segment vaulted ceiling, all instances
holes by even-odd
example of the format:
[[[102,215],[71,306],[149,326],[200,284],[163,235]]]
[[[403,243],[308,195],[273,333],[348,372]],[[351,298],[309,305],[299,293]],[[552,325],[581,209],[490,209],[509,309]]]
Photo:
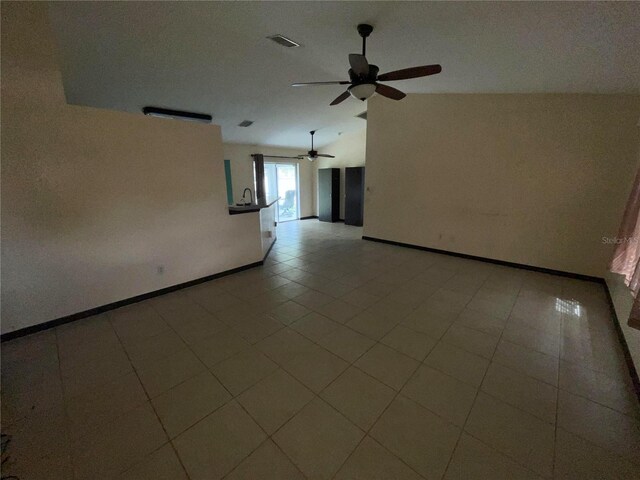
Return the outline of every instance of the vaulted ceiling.
[[[366,110],[366,103],[351,99],[331,108],[329,104],[342,90],[341,86],[291,88],[292,82],[348,79],[348,53],[359,53],[362,44],[355,28],[358,23],[371,23],[375,29],[368,43],[367,58],[383,72],[411,66],[440,63],[444,72],[433,77],[390,83],[408,93],[519,93],[542,92],[640,93],[640,2],[310,2],[51,2],[50,14],[59,45],[65,90],[69,103],[138,112],[146,105],[209,113],[222,128],[224,141],[307,148],[310,129],[317,129],[317,146],[336,140],[338,133],[364,128],[366,122],[354,116]],[[303,45],[298,48],[283,48],[265,37],[280,33]],[[248,129],[236,126],[245,119],[256,122]]]

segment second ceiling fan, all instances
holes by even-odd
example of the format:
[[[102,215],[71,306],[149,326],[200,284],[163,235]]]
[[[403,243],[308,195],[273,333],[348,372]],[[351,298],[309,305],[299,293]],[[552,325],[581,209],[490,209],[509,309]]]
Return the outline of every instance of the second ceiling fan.
[[[335,156],[327,154],[321,154],[317,152],[319,151],[314,150],[314,135],[316,131],[315,130],[309,132],[311,136],[311,150],[307,152],[307,154],[300,155],[296,158],[301,159],[305,158],[312,161],[320,157],[331,158],[335,158]]]
[[[356,27],[363,40],[362,54],[349,54],[350,67],[349,72],[350,81],[339,81],[295,83],[291,86],[328,85],[350,85],[346,90],[329,104],[336,105],[342,102],[350,96],[363,101],[376,93],[395,100],[401,100],[406,94],[394,88],[378,82],[402,80],[427,76],[440,73],[442,69],[438,64],[414,67],[393,71],[378,75],[379,70],[378,66],[368,63],[366,56],[366,39],[373,30],[373,26],[366,24],[361,24]]]
[[[316,150],[314,150],[314,135],[316,132],[315,130],[309,132],[311,136],[311,149],[305,154],[294,156],[268,155],[263,156],[270,158],[295,159],[300,160],[307,158],[306,159],[312,162],[316,159],[320,157],[329,158],[335,158],[335,156],[328,154],[321,154]]]

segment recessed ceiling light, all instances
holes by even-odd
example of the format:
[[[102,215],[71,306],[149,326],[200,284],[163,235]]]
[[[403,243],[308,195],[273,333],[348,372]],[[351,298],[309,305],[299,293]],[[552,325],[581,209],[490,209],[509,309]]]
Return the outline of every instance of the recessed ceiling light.
[[[205,123],[209,123],[213,120],[211,115],[198,113],[175,110],[156,107],[146,106],[142,110],[145,115],[163,118],[176,119]]]
[[[251,126],[254,122],[253,121],[245,120],[238,124],[239,127],[247,127]]]
[[[298,43],[282,35],[278,34],[266,37],[267,38],[277,43],[282,46],[290,48],[300,47],[301,45]]]

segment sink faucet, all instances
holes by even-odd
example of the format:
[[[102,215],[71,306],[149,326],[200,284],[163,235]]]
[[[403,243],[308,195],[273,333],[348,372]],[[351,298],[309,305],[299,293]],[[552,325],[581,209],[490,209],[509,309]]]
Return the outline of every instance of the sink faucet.
[[[243,192],[243,197],[241,198],[245,199],[245,196],[247,191],[249,192],[250,200],[250,204],[253,204],[253,196],[252,192],[250,188],[245,188]]]

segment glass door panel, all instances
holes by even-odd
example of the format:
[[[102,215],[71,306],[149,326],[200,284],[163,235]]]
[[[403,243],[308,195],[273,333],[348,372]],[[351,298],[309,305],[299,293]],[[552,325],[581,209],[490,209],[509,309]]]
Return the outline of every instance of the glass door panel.
[[[278,189],[276,168],[276,164],[270,163],[265,163],[264,167],[265,177],[265,196],[267,204],[271,203],[274,200],[278,197]]]
[[[265,163],[265,192],[268,203],[279,197],[277,212],[277,221],[280,222],[299,219],[299,201],[298,178],[298,164],[270,163]]]
[[[298,184],[297,165],[293,164],[276,164],[277,181],[278,189],[278,195],[280,199],[278,203],[278,216],[280,222],[298,219]]]

